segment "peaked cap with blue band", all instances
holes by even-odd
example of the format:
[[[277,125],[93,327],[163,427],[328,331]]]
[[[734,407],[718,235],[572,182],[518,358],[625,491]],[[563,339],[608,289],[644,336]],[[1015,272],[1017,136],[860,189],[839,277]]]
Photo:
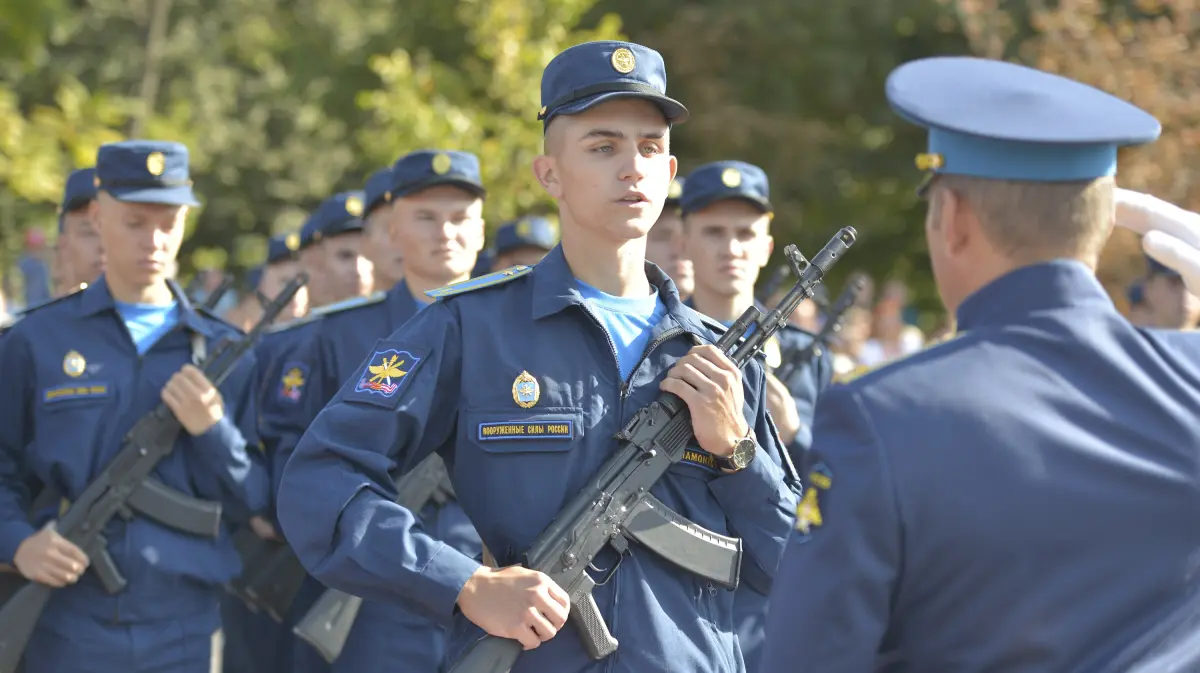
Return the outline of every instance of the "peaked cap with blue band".
[[[102,145],[98,150],[94,183],[97,190],[106,192],[114,198],[124,202],[187,206],[200,206],[193,192],[189,171],[189,155],[187,147],[181,143],[143,140],[132,140]]]
[[[96,188],[95,181],[96,177],[95,168],[90,167],[76,170],[70,173],[65,183],[64,192],[59,213],[66,213],[87,206],[96,196]]]
[[[523,218],[505,224],[498,228],[494,245],[494,254],[500,255],[515,249],[526,247],[534,247],[548,251],[553,249],[559,242],[559,234],[558,225],[544,217],[536,216]]]
[[[301,229],[299,248],[303,249],[324,239],[347,233],[361,231],[363,227],[364,199],[362,191],[350,191],[337,194],[325,200],[310,215]]]
[[[697,168],[687,177],[680,200],[681,213],[687,214],[695,212],[721,200],[736,199],[747,201],[765,213],[770,213],[773,209],[769,199],[769,182],[766,174],[761,168],[745,162],[737,161],[720,161],[703,165]]]
[[[917,167],[939,174],[950,174],[1004,180],[1040,182],[1085,181],[1116,174],[1117,147],[1152,142],[1161,134],[1161,125],[1153,116],[1133,105],[1083,83],[1021,65],[971,57],[936,57],[909,62],[895,69],[887,78],[886,95],[893,109],[907,121],[929,129],[928,152],[917,156]]]
[[[389,199],[401,198],[434,186],[447,185],[459,187],[479,197],[486,196],[486,191],[482,182],[479,160],[477,156],[469,152],[453,151],[417,150],[402,157],[391,167],[392,179]]]
[[[363,191],[364,206],[362,219],[367,219],[374,209],[382,205],[390,200],[390,191],[393,181],[393,174],[391,166],[377,170],[371,174],[366,181]]]
[[[682,104],[666,95],[667,82],[665,65],[662,57],[657,51],[635,43],[616,41],[594,41],[573,46],[556,55],[545,68],[541,81],[541,109],[538,116],[546,128],[555,116],[577,114],[603,102],[619,98],[640,98],[654,103],[660,108],[670,124],[685,122],[689,113]]]

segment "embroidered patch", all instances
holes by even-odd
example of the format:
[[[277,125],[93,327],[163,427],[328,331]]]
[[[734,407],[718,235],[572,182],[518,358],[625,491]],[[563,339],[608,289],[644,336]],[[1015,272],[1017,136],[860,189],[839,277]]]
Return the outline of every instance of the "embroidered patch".
[[[821,503],[825,492],[829,491],[832,485],[832,472],[825,463],[818,463],[810,471],[804,487],[804,494],[797,508],[795,529],[805,539],[810,536],[814,528],[820,528],[823,524],[823,515],[821,509]]]
[[[346,399],[370,403],[389,408],[393,408],[400,397],[400,393],[411,379],[414,371],[425,357],[425,353],[420,353],[381,341],[377,345],[373,355],[356,381]]]
[[[705,451],[698,449],[686,449],[681,460],[682,463],[702,468],[717,473],[718,469],[715,456]]]
[[[47,403],[74,399],[107,397],[109,393],[108,386],[104,384],[91,384],[89,385],[65,385],[45,390],[43,394],[43,401]]]
[[[484,442],[488,441],[554,439],[570,439],[574,437],[574,421],[564,420],[562,421],[534,422],[516,422],[512,421],[480,423],[478,429],[478,441]]]
[[[308,380],[309,368],[303,363],[292,361],[284,366],[279,388],[279,399],[293,403],[299,403],[302,398],[304,387]]]

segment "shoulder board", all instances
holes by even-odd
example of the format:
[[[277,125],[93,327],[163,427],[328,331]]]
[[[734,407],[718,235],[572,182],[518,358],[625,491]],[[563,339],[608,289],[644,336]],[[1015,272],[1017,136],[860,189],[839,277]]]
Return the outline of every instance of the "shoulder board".
[[[532,272],[532,266],[517,265],[500,271],[473,278],[425,292],[428,297],[438,299],[457,295],[487,287],[503,284]]]
[[[88,287],[85,283],[68,293],[34,306],[28,307],[10,315],[3,320],[0,320],[0,330],[8,329],[25,317],[37,311],[64,301],[76,295]]]
[[[956,332],[929,342],[924,348],[907,355],[875,365],[860,365],[848,372],[833,376],[832,383],[847,383],[875,370],[881,370],[904,362],[909,358],[917,354],[929,351],[951,341],[965,333],[966,332]]]
[[[273,333],[282,332],[314,322],[327,315],[338,312],[381,302],[386,298],[386,292],[376,292],[364,297],[357,297],[311,309],[306,315],[287,322],[274,324],[266,332]]]

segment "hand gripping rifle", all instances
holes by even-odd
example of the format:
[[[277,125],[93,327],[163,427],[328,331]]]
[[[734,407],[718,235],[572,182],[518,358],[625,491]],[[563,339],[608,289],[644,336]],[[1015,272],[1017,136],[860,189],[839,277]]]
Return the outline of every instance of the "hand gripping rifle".
[[[793,351],[773,374],[781,381],[787,381],[797,369],[815,357],[819,357],[832,338],[841,328],[847,312],[855,303],[860,292],[865,288],[867,279],[864,275],[856,274],[848,283],[826,315],[825,323],[810,344],[804,348]]]
[[[312,607],[293,629],[295,635],[314,647],[328,663],[332,663],[339,657],[352,628],[362,603],[362,598],[331,589],[325,591]],[[437,454],[432,454],[399,479],[396,484],[399,495],[396,502],[417,515],[430,501],[442,506],[455,496],[445,464]]]
[[[538,537],[524,557],[523,566],[545,573],[569,594],[570,617],[589,656],[596,661],[615,652],[619,643],[611,635],[592,594],[594,587],[610,579],[619,562],[598,582],[586,571],[591,561],[609,545],[624,558],[632,539],[681,568],[729,589],[737,588],[741,559],[741,540],[710,532],[669,509],[649,492],[673,464],[680,462],[694,436],[689,409],[679,397],[664,392],[652,403],[638,411],[617,435],[618,449]],[[856,240],[856,230],[846,226],[809,263],[793,244],[784,250],[798,280],[776,308],[765,314],[750,306],[715,344],[739,367],[743,367],[786,322],[791,312],[801,303]],[[508,673],[523,650],[518,641],[488,635],[473,644],[450,671],[454,673]]]
[[[172,452],[182,425],[165,404],[160,404],[155,410],[140,419],[125,436],[120,450],[58,521],[57,532],[84,551],[108,594],[119,593],[127,584],[108,552],[104,530],[117,515],[129,521],[135,513],[175,529],[198,535],[215,537],[220,533],[221,504],[197,499],[174,490],[150,477],[157,464]],[[0,673],[13,673],[53,590],[47,585],[27,581],[0,610]],[[199,367],[214,386],[218,386],[231,374],[240,358],[253,347],[266,328],[288,304],[308,278],[302,274],[289,284],[266,310],[262,320],[240,339],[221,342]]]

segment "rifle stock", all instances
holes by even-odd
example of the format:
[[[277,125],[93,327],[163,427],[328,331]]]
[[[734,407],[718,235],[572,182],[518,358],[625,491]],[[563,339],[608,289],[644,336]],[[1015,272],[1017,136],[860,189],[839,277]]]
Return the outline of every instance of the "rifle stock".
[[[160,404],[155,410],[138,420],[124,438],[121,449],[84,490],[56,524],[57,532],[83,550],[89,556],[90,567],[110,594],[118,592],[127,584],[109,554],[103,532],[114,517],[131,518],[130,499],[141,487],[161,460],[171,453],[182,425],[165,404]],[[0,673],[14,673],[36,624],[50,597],[52,587],[27,581],[0,609]],[[201,365],[201,369],[214,386],[218,386],[230,375],[241,358],[260,338],[265,328],[283,309],[308,278],[303,273],[289,284],[265,313],[264,317],[248,334],[232,343],[221,342]]]
[[[541,533],[523,558],[523,566],[546,574],[568,593],[571,601],[570,620],[575,626],[584,648],[594,661],[614,653],[618,647],[591,595],[594,587],[609,580],[629,551],[629,541],[638,539],[636,514],[644,515],[648,506],[643,504],[651,489],[674,463],[679,462],[694,437],[689,409],[679,397],[664,392],[653,403],[637,411],[617,436],[618,448],[581,492],[571,500]],[[784,251],[798,280],[779,304],[764,315],[757,307],[749,307],[715,344],[739,367],[744,366],[785,323],[798,304],[812,295],[813,289],[856,240],[854,229],[844,227],[809,263],[793,244]],[[520,657],[521,647],[517,642],[488,635],[472,644],[450,669],[450,673],[507,673]],[[728,539],[704,529],[655,500],[649,503],[656,516],[683,523],[709,546],[690,546],[690,553],[731,554],[716,538]],[[587,571],[589,564],[607,546],[619,553],[618,560],[598,582]],[[681,567],[718,574],[727,570],[725,564],[700,564],[689,558],[671,558],[669,549],[654,550]],[[733,555],[740,564],[740,540]],[[736,572],[726,586],[737,586]]]

